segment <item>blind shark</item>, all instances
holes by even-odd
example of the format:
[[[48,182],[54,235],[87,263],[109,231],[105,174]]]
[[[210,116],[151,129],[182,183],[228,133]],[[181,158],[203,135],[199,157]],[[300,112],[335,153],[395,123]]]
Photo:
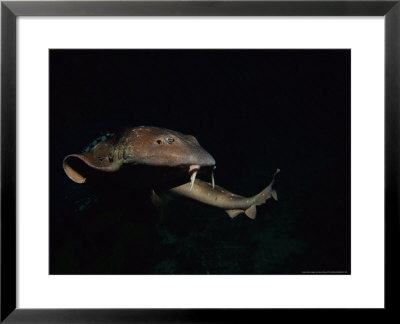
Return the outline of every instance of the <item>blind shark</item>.
[[[270,198],[277,200],[277,192],[272,188],[278,169],[275,173],[270,184],[258,194],[252,197],[243,197],[235,194],[215,184],[213,172],[216,163],[214,158],[202,147],[194,136],[163,128],[146,126],[139,126],[124,131],[109,138],[106,138],[95,145],[86,152],[70,154],[63,159],[63,168],[66,174],[72,181],[81,184],[99,177],[105,182],[113,180],[119,175],[118,181],[124,183],[153,189],[153,203],[160,200],[160,193],[171,193],[187,197],[206,204],[225,210],[231,218],[243,213],[253,220],[256,215],[256,206],[263,204]],[[199,172],[208,173],[211,178],[211,183],[196,178]]]

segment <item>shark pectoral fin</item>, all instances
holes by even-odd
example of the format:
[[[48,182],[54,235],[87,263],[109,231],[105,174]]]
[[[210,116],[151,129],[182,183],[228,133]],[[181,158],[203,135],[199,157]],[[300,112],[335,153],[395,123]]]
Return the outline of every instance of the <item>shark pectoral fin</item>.
[[[75,169],[71,167],[69,163],[68,162],[67,164],[65,160],[63,164],[64,170],[65,172],[70,179],[77,183],[85,183],[86,181],[86,177],[85,177]]]
[[[70,179],[77,183],[85,183],[86,181],[85,171],[81,164],[81,160],[87,164],[86,159],[87,154],[81,154],[71,154],[65,157],[63,161],[63,167],[65,172]]]
[[[251,219],[255,219],[256,217],[257,209],[256,211],[256,206],[254,205],[250,206],[245,212],[245,214]]]
[[[244,212],[244,210],[234,209],[230,210],[225,210],[226,213],[232,218],[236,217],[238,215]]]
[[[84,152],[86,153],[72,154],[65,157],[63,161],[63,167],[65,172],[70,179],[77,183],[85,183],[88,171],[91,169],[108,172],[113,172],[118,170],[121,166],[121,162],[111,162],[105,157],[96,157],[93,153],[89,152]]]

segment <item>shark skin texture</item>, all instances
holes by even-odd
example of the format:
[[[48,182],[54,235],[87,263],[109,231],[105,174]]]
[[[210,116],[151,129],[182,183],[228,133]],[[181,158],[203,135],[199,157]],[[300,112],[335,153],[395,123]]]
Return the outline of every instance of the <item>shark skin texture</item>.
[[[215,159],[202,147],[194,136],[163,128],[148,126],[141,126],[128,129],[99,142],[86,152],[70,154],[63,159],[63,168],[67,176],[76,183],[81,184],[96,180],[98,184],[107,183],[112,186],[122,182],[141,188],[151,189],[153,203],[161,206],[163,199],[163,194],[170,193],[186,197],[224,210],[232,218],[244,212],[251,220],[256,218],[256,206],[263,205],[270,197],[277,201],[277,193],[272,187],[279,169],[277,169],[270,184],[257,195],[250,197],[239,196],[215,184],[213,172],[215,168]],[[199,172],[207,173],[211,178],[211,183],[195,178]]]

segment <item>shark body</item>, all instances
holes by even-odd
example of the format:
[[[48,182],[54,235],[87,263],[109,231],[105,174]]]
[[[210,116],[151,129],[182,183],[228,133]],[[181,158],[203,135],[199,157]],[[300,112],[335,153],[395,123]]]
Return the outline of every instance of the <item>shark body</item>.
[[[219,186],[214,186],[210,183],[197,179],[196,179],[192,188],[190,182],[176,187],[169,190],[169,192],[184,196],[215,207],[225,210],[228,215],[232,218],[244,212],[250,219],[255,219],[256,215],[256,206],[264,204],[268,199],[272,198],[278,200],[276,191],[272,188],[276,174],[281,170],[277,169],[270,184],[257,195],[250,197],[244,197],[233,193]]]
[[[83,183],[87,181],[87,177],[84,173],[91,174],[85,166],[97,171],[111,173],[125,169],[139,166],[153,168],[152,172],[157,169],[168,168],[163,170],[176,175],[186,172],[194,181],[196,175],[200,168],[211,169],[215,166],[215,160],[207,151],[202,148],[197,140],[194,136],[184,134],[171,130],[157,127],[139,126],[124,131],[97,144],[88,152],[67,155],[63,161],[63,168],[68,177],[75,182],[79,183]]]
[[[156,192],[168,192],[187,197],[206,204],[223,209],[233,218],[241,213],[245,213],[250,218],[254,219],[256,215],[256,206],[263,204],[269,198],[277,199],[276,191],[272,187],[276,175],[279,169],[275,173],[271,183],[258,194],[252,197],[243,197],[230,192],[214,183],[213,171],[215,167],[215,160],[207,151],[202,148],[194,136],[184,134],[164,128],[145,126],[138,126],[130,129],[99,142],[87,152],[72,154],[66,156],[63,161],[63,167],[66,174],[73,181],[80,184],[91,181],[91,177],[107,175],[102,181],[107,182],[119,175],[119,182],[137,183],[139,186],[155,189],[152,194],[157,196]],[[211,176],[211,183],[195,178],[199,170],[209,172]],[[153,198],[153,202],[159,201],[159,197]]]

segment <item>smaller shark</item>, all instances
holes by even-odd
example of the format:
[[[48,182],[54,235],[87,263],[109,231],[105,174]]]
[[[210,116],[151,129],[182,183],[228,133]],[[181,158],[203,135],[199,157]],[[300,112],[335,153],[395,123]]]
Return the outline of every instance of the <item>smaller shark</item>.
[[[242,213],[246,214],[249,218],[254,219],[256,215],[256,206],[263,204],[270,198],[277,200],[277,192],[272,188],[278,169],[275,173],[271,183],[257,195],[248,198],[237,195],[215,184],[213,173],[215,166],[215,160],[206,150],[202,148],[195,137],[164,128],[144,126],[138,126],[127,130],[97,143],[85,152],[67,155],[63,161],[63,167],[66,174],[73,181],[81,184],[91,180],[100,185],[105,184],[110,187],[117,185],[147,189],[152,189],[152,203],[162,203],[162,199],[157,195],[167,192],[187,197],[209,205],[223,209],[232,218]],[[211,172],[211,184],[196,178],[199,171]]]
[[[171,189],[168,191],[176,194],[190,198],[209,205],[223,209],[232,219],[243,212],[251,219],[255,219],[256,215],[256,207],[265,203],[267,199],[273,198],[274,200],[278,200],[277,193],[272,187],[274,183],[276,175],[281,171],[277,169],[274,174],[271,183],[257,195],[250,197],[244,197],[233,193],[223,188],[198,179],[194,180],[194,185],[190,183],[184,184]]]

